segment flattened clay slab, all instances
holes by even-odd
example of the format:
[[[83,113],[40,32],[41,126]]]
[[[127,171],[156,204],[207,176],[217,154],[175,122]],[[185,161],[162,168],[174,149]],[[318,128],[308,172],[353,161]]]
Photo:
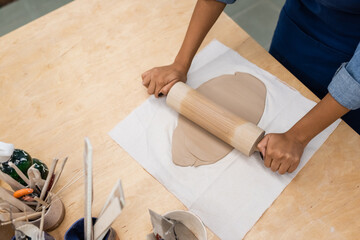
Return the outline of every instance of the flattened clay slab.
[[[240,73],[238,72],[233,75],[223,75],[210,80],[200,86],[197,91],[221,106],[246,120],[257,124],[260,120],[265,108],[266,92],[266,87],[259,79],[247,73]],[[173,134],[172,145],[172,159],[175,164],[181,166],[197,166],[214,163],[226,156],[234,148],[179,114],[178,124]]]

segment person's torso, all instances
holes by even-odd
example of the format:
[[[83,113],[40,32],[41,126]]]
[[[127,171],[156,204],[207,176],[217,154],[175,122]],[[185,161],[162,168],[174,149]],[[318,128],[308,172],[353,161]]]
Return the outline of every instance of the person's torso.
[[[354,53],[356,47],[360,40],[360,0],[287,0],[284,6],[284,9],[288,15],[301,30],[316,40],[332,48],[342,52],[350,56]]]

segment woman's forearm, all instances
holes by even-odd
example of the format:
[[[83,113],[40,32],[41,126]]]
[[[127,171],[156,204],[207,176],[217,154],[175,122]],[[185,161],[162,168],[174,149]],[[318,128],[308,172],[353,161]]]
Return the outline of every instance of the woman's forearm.
[[[226,4],[212,0],[198,0],[193,13],[185,38],[177,56],[176,57],[175,61],[183,66],[187,71],[190,67],[192,61],[197,51],[206,35],[216,21],[226,5]]]
[[[331,124],[339,118],[346,114],[349,110],[340,104],[328,93],[319,103],[300,120],[286,133],[296,137],[298,141],[302,142],[305,145],[307,145],[309,141]]]

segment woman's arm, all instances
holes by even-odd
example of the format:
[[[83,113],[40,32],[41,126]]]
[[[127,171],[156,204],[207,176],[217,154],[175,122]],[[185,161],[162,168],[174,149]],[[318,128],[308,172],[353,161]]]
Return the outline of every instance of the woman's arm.
[[[289,130],[287,132],[280,134],[267,134],[262,141],[258,144],[258,148],[264,156],[264,164],[274,172],[278,171],[281,175],[287,172],[291,173],[296,169],[300,162],[301,157],[305,147],[310,141],[313,138],[336,120],[346,114],[349,110],[339,103],[328,93],[319,103],[300,120]]]
[[[355,52],[349,63],[345,63],[339,68],[328,87],[329,93],[309,112],[288,131],[282,134],[269,134],[257,145],[264,157],[264,164],[272,170],[277,171],[281,174],[288,172],[293,172],[298,166],[305,147],[310,141],[313,138],[336,120],[351,110],[360,109],[360,42]]]
[[[192,61],[197,51],[206,35],[216,21],[226,5],[226,4],[212,0],[198,0],[196,5],[183,43],[173,63],[169,65],[160,67],[156,67],[143,73],[142,75],[143,83],[148,89],[148,94],[154,94],[157,98],[160,93],[166,95],[172,86],[179,81],[186,81],[186,76]]]

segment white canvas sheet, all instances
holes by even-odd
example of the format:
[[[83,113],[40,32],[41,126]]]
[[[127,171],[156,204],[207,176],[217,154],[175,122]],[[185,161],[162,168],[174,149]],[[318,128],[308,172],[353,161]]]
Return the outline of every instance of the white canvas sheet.
[[[299,166],[295,172],[291,174],[280,175],[266,168],[258,154],[248,157],[235,150],[215,164],[197,167],[181,167],[174,165],[171,159],[171,149],[172,135],[177,123],[178,114],[165,104],[165,98],[156,99],[152,96],[135,110],[109,133],[112,138],[139,163],[193,212],[198,215],[209,228],[222,239],[229,240],[242,239],[264,212],[268,208],[328,137],[337,126],[339,121],[334,123],[311,141],[305,150]],[[267,88],[267,94],[265,111],[258,125],[268,133],[285,132],[316,104],[281,82],[274,76],[246,60],[237,53],[215,40],[196,55],[189,72],[187,84],[194,88],[211,79],[223,74],[233,74],[238,71],[250,73],[263,81]]]

